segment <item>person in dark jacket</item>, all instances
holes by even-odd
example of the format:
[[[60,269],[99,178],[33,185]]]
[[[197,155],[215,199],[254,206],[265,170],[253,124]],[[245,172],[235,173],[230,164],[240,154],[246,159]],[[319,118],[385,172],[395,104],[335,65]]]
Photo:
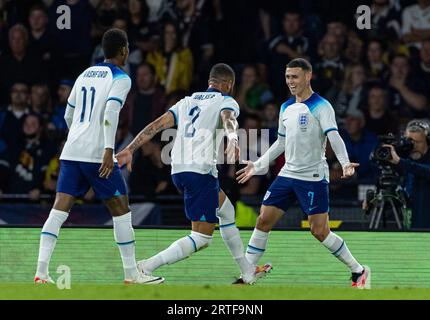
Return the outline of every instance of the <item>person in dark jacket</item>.
[[[391,149],[392,158],[390,162],[395,165],[405,173],[406,177],[406,192],[409,194],[412,211],[411,228],[430,228],[430,212],[428,209],[428,201],[430,194],[430,153],[429,149],[430,135],[430,127],[428,123],[422,120],[411,120],[408,124],[406,128],[405,136],[409,138],[413,141],[414,146],[409,155],[409,159],[400,158],[397,154],[393,146],[385,145]]]

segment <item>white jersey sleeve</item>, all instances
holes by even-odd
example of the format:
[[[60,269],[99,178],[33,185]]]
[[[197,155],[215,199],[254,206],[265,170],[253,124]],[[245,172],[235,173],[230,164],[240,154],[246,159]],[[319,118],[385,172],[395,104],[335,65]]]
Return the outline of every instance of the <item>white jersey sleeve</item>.
[[[284,124],[283,121],[282,112],[283,114],[283,108],[281,107],[279,115],[278,126],[278,136],[285,137],[286,135],[286,129]]]
[[[329,132],[333,130],[338,130],[337,124],[336,122],[335,113],[333,108],[329,102],[325,100],[326,106],[318,109],[316,113],[316,117],[318,120],[320,124],[322,130],[325,135]]]
[[[186,105],[186,98],[183,98],[167,110],[173,114],[175,123],[175,126],[177,126],[179,122],[179,117],[180,113],[179,111],[180,107],[182,107]]]
[[[123,106],[126,99],[128,93],[131,87],[131,80],[128,76],[124,76],[117,79],[113,82],[112,87],[108,95],[107,101],[114,100],[112,101],[117,101],[120,105],[121,108]]]
[[[75,108],[76,104],[76,88],[77,84],[76,81],[73,87],[67,100],[67,103],[69,107]]]
[[[224,99],[221,105],[220,112],[224,110],[229,110],[233,111],[236,118],[238,117],[240,113],[240,109],[238,104],[235,99],[230,96],[224,96]]]

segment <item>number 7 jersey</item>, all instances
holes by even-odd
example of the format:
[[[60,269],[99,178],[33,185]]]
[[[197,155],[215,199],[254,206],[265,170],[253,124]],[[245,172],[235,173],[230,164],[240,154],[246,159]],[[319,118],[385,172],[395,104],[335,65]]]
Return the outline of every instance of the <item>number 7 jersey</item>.
[[[107,101],[113,100],[120,110],[123,105],[131,86],[131,79],[122,69],[115,65],[108,63],[101,63],[87,69],[77,78],[68,100],[68,106],[74,108],[73,119],[68,135],[67,139],[60,157],[61,160],[70,160],[95,163],[102,163],[105,139],[104,136],[104,115]]]
[[[171,154],[172,158],[172,174],[183,172],[194,172],[202,174],[210,174],[217,178],[217,171],[216,167],[218,151],[224,135],[220,114],[224,110],[231,110],[237,119],[239,115],[239,107],[236,101],[232,97],[224,95],[214,89],[210,88],[205,92],[198,92],[181,100],[169,109],[174,116],[177,127],[176,137]]]

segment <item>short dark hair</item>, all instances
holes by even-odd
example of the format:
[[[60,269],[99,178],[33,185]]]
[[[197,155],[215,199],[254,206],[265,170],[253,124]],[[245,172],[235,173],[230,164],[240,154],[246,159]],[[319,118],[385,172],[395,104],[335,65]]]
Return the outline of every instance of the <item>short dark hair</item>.
[[[235,73],[233,69],[228,65],[224,63],[218,63],[212,67],[209,76],[209,80],[227,81],[232,80],[230,81],[235,81]]]
[[[287,68],[300,68],[305,71],[312,72],[312,65],[305,59],[301,58],[297,58],[292,60],[287,64]]]
[[[128,41],[127,34],[122,30],[115,28],[110,29],[104,33],[102,41],[102,45],[104,53],[105,58],[108,59],[116,57],[119,53],[122,48],[127,46]]]

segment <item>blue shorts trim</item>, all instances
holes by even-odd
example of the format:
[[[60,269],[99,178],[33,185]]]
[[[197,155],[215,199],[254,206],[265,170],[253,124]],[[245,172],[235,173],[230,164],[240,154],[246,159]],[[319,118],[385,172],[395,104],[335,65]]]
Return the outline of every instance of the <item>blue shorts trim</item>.
[[[216,215],[219,205],[218,193],[220,189],[218,179],[209,174],[202,174],[191,172],[182,172],[171,175],[173,182],[179,191],[183,194],[186,217],[191,221],[205,221],[209,223],[217,223],[218,219]]]
[[[101,164],[66,160],[60,160],[60,171],[57,186],[57,191],[71,195],[77,198],[84,196],[92,186],[97,198],[102,200],[106,200],[118,195],[126,195],[127,193],[125,182],[117,163],[115,163],[112,173],[108,179],[98,177]]]
[[[324,179],[320,181],[307,181],[278,176],[273,182],[266,193],[262,204],[266,206],[274,206],[286,212],[294,203],[297,199],[302,210],[302,211],[309,215],[329,212],[329,183]]]

